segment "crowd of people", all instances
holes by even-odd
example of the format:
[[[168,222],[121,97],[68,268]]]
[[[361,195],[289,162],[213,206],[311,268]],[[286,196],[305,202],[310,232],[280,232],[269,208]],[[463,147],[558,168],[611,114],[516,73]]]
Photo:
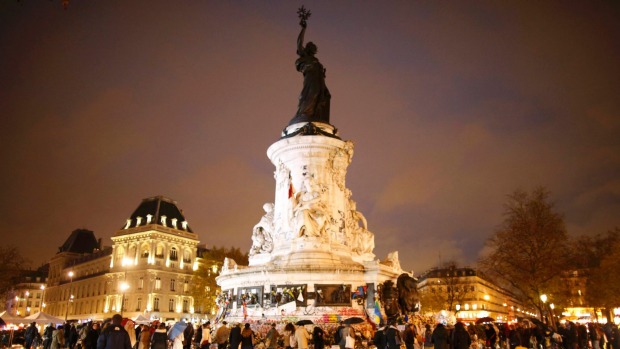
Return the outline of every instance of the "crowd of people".
[[[558,325],[557,331],[541,323],[524,322],[507,324],[492,323],[474,324],[457,323],[452,326],[444,323],[435,323],[430,319],[423,320],[419,318],[409,323],[398,325],[393,321],[384,326],[377,328],[366,322],[353,325],[342,322],[335,324],[313,324],[282,322],[233,323],[229,325],[225,320],[213,328],[209,321],[198,325],[181,322],[168,326],[164,323],[137,324],[116,314],[109,321],[80,324],[67,324],[55,327],[51,324],[39,332],[34,322],[19,333],[23,336],[23,346],[28,349],[246,349],[323,349],[327,347],[337,349],[555,349],[620,349],[620,331],[617,325],[609,324],[602,325],[594,323],[586,325],[569,322]],[[7,346],[6,334],[2,339],[3,348]]]

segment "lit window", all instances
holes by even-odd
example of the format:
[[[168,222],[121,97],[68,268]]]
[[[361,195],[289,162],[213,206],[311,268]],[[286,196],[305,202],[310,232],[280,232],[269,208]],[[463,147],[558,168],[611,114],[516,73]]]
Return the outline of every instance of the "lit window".
[[[155,280],[155,288],[156,290],[160,290],[161,288],[161,278],[157,277]]]
[[[172,312],[174,311],[174,300],[175,299],[171,298],[169,300],[169,311]]]

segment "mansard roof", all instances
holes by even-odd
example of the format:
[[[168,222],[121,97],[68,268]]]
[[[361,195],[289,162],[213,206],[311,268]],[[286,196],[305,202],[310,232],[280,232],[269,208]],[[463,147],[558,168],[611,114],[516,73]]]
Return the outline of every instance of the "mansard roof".
[[[189,232],[193,232],[189,226],[181,210],[177,206],[177,202],[163,196],[156,196],[149,198],[143,199],[141,203],[134,211],[126,223],[121,229],[125,229],[154,224]]]
[[[99,243],[95,237],[94,232],[86,229],[75,229],[67,239],[62,246],[59,247],[59,252],[57,253],[68,252],[82,254],[88,253],[92,253],[94,250],[99,248]]]

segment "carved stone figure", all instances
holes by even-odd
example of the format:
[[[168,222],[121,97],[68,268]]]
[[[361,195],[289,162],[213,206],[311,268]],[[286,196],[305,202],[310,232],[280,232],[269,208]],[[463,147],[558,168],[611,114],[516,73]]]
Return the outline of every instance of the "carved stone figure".
[[[306,21],[310,16],[310,12],[302,7],[298,12],[301,20],[300,24],[302,28],[297,40],[297,53],[299,57],[295,63],[297,71],[301,72],[304,77],[303,84],[303,88],[300,94],[298,108],[295,117],[291,120],[290,124],[307,121],[316,121],[329,123],[330,105],[331,96],[325,82],[325,69],[315,56],[317,52],[317,47],[314,43],[308,42],[304,47],[304,37],[307,25]]]
[[[399,296],[399,304],[401,313],[406,314],[415,312],[419,311],[420,298],[417,289],[417,281],[406,273],[402,273],[397,279],[397,285]]]
[[[381,262],[382,264],[390,266],[395,269],[400,270],[402,270],[399,260],[398,251],[391,251],[393,252],[389,252],[386,258],[386,259]]]
[[[274,205],[271,203],[266,203],[263,207],[265,214],[258,223],[254,226],[252,238],[253,243],[249,253],[250,256],[261,253],[271,252],[273,248],[274,215]]]
[[[298,237],[306,236],[309,237],[318,237],[325,236],[325,233],[328,221],[327,208],[323,202],[321,196],[322,189],[313,183],[311,175],[304,180],[301,190],[295,194],[293,198],[294,204],[293,211],[294,229]]]

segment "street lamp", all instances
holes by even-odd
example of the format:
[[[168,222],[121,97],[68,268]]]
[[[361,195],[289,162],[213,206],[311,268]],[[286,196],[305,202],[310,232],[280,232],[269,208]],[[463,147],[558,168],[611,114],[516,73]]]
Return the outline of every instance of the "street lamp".
[[[546,303],[548,299],[547,295],[545,294],[541,294],[540,296],[540,300],[543,302],[541,314],[542,320],[544,320],[546,324],[548,323],[547,319],[545,317],[546,307]]]
[[[45,292],[45,285],[41,285],[40,288],[42,291],[41,304],[41,308],[40,310],[41,312],[46,305],[44,300]]]
[[[69,271],[68,276],[70,277],[69,292],[69,297],[67,298],[66,307],[65,317],[64,321],[65,323],[67,322],[69,307],[69,301],[73,299],[73,295],[71,294],[72,290],[72,284],[74,273],[73,271]]]
[[[125,293],[129,286],[126,282],[122,282],[124,283],[121,283],[120,288],[122,292],[121,306],[120,313],[121,317],[123,314],[125,297]]]

